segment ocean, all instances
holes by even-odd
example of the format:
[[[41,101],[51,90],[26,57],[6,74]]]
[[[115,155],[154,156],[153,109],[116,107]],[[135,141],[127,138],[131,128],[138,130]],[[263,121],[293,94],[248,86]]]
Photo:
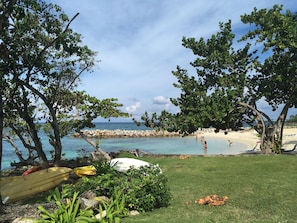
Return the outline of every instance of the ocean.
[[[194,137],[168,137],[164,138],[120,138],[100,139],[100,148],[107,152],[117,152],[120,150],[134,150],[139,149],[145,152],[155,154],[195,154],[199,155],[208,154],[237,154],[246,149],[245,145],[234,141],[231,148],[226,140],[211,139],[207,139],[207,151],[205,151],[201,142]],[[95,149],[88,143],[82,139],[67,136],[62,139],[63,151],[64,157],[69,159],[89,154],[91,152]],[[101,122],[94,125],[96,125],[95,129],[118,130],[149,130],[151,129],[143,125],[139,126],[131,122],[128,123],[124,122]],[[3,141],[3,146],[2,169],[11,168],[10,163],[14,161],[17,162],[19,161],[13,150],[12,146],[7,141]],[[50,151],[53,149],[48,143],[48,139],[45,135],[41,134],[41,138],[44,149],[47,153],[48,159],[51,159]],[[26,152],[19,140],[16,140],[15,143],[25,156]]]

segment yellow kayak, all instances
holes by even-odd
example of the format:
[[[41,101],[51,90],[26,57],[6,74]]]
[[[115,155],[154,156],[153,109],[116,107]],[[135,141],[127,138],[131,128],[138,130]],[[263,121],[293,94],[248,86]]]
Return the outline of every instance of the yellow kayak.
[[[57,186],[63,181],[69,179],[69,174],[73,171],[71,168],[63,167],[51,167],[51,168],[40,170],[36,172],[30,174],[26,176],[9,177],[5,178],[1,178],[1,184],[0,191],[2,199],[5,203],[9,203],[17,201],[28,198],[34,195],[51,189]]]
[[[74,170],[73,170],[76,175],[80,177],[87,176],[92,176],[96,175],[96,168],[94,166],[90,165],[91,166],[85,166],[74,168]]]
[[[0,180],[0,188],[6,184],[15,180],[21,177],[22,176],[11,176],[7,177],[1,177]]]

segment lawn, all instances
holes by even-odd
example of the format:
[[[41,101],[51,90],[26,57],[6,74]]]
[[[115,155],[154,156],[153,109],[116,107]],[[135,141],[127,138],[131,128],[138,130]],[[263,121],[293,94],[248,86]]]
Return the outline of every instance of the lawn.
[[[182,160],[177,157],[167,158],[153,158],[145,157],[144,160],[154,163],[158,163],[167,177],[173,197],[169,208],[163,208],[135,216],[123,219],[123,223],[130,223],[134,222],[141,223],[182,223],[205,222],[270,222],[297,222],[297,211],[296,207],[297,195],[297,157],[286,155],[273,155],[269,156],[261,155],[252,156],[202,157],[192,157],[188,159]],[[216,194],[229,197],[228,203],[222,206],[211,207],[194,203],[195,200],[211,194]],[[187,206],[185,202],[191,202]]]

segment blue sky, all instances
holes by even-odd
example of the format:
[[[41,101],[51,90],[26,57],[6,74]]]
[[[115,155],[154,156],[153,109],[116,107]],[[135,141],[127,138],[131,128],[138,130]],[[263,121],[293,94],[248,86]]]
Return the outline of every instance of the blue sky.
[[[181,45],[182,36],[199,38],[203,37],[207,38],[212,34],[217,32],[219,22],[225,22],[231,19],[234,33],[240,33],[249,27],[240,22],[240,15],[251,12],[255,6],[257,9],[270,8],[275,4],[283,4],[284,8],[293,11],[297,11],[297,5],[295,1],[287,0],[251,0],[247,1],[229,0],[220,1],[214,0],[118,0],[62,0],[48,0],[48,2],[58,4],[70,18],[78,12],[81,13],[72,24],[71,28],[76,32],[82,34],[84,43],[99,54],[96,58],[100,61],[95,68],[93,73],[84,74],[80,88],[89,94],[100,99],[107,98],[118,98],[119,102],[123,104],[122,110],[128,112],[138,119],[145,111],[152,112],[158,112],[165,109],[171,112],[175,112],[176,108],[170,104],[169,98],[180,96],[180,91],[172,86],[176,80],[171,72],[176,69],[176,65],[189,69],[189,64],[194,58],[190,51]],[[278,113],[272,113],[266,103],[260,102],[258,108],[269,114],[272,118],[276,118]],[[129,121],[132,119],[116,119],[114,121]],[[289,115],[296,114],[296,110],[291,109]]]

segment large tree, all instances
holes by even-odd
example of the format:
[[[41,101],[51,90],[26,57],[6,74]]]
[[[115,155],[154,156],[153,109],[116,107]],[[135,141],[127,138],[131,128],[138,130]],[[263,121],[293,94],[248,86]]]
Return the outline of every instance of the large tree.
[[[127,116],[127,114],[120,111],[121,104],[117,103],[117,99],[108,99],[100,100],[76,90],[82,74],[91,70],[95,63],[95,53],[82,43],[82,37],[70,28],[71,22],[79,15],[77,14],[70,18],[65,14],[59,6],[36,0],[17,0],[13,1],[3,0],[1,6],[3,11],[2,16],[3,31],[0,35],[1,45],[1,71],[3,90],[1,97],[5,102],[2,109],[4,113],[4,126],[8,127],[17,135],[29,152],[35,151],[41,164],[48,167],[48,159],[40,139],[40,126],[38,122],[42,120],[46,122],[45,128],[49,138],[49,142],[53,147],[53,163],[57,163],[61,160],[62,150],[61,138],[73,131],[78,131],[82,128],[92,126],[92,121],[99,116],[106,117],[117,116]],[[23,161],[34,162],[36,156]]]
[[[181,90],[180,97],[171,99],[172,103],[179,107],[180,111],[176,114],[163,113],[156,121],[160,120],[164,114],[169,118],[175,130],[189,134],[194,132],[200,127],[214,127],[217,131],[230,129],[237,130],[245,123],[250,124],[262,136],[261,149],[263,153],[281,152],[283,126],[289,109],[297,106],[297,76],[296,72],[297,66],[297,14],[289,11],[283,12],[282,7],[276,5],[271,9],[254,10],[251,14],[246,14],[241,17],[242,23],[248,23],[251,30],[239,40],[239,45],[231,28],[231,21],[220,23],[220,31],[208,39],[200,38],[197,42],[196,38],[182,38],[183,46],[192,50],[197,59],[190,63],[196,71],[196,75],[190,75],[187,70],[177,67],[173,74],[179,82],[173,85]],[[260,101],[266,101],[271,107],[271,111],[281,108],[281,112],[275,121],[257,107]],[[147,121],[148,117],[143,115],[142,119]],[[235,49],[236,44],[243,47]]]

